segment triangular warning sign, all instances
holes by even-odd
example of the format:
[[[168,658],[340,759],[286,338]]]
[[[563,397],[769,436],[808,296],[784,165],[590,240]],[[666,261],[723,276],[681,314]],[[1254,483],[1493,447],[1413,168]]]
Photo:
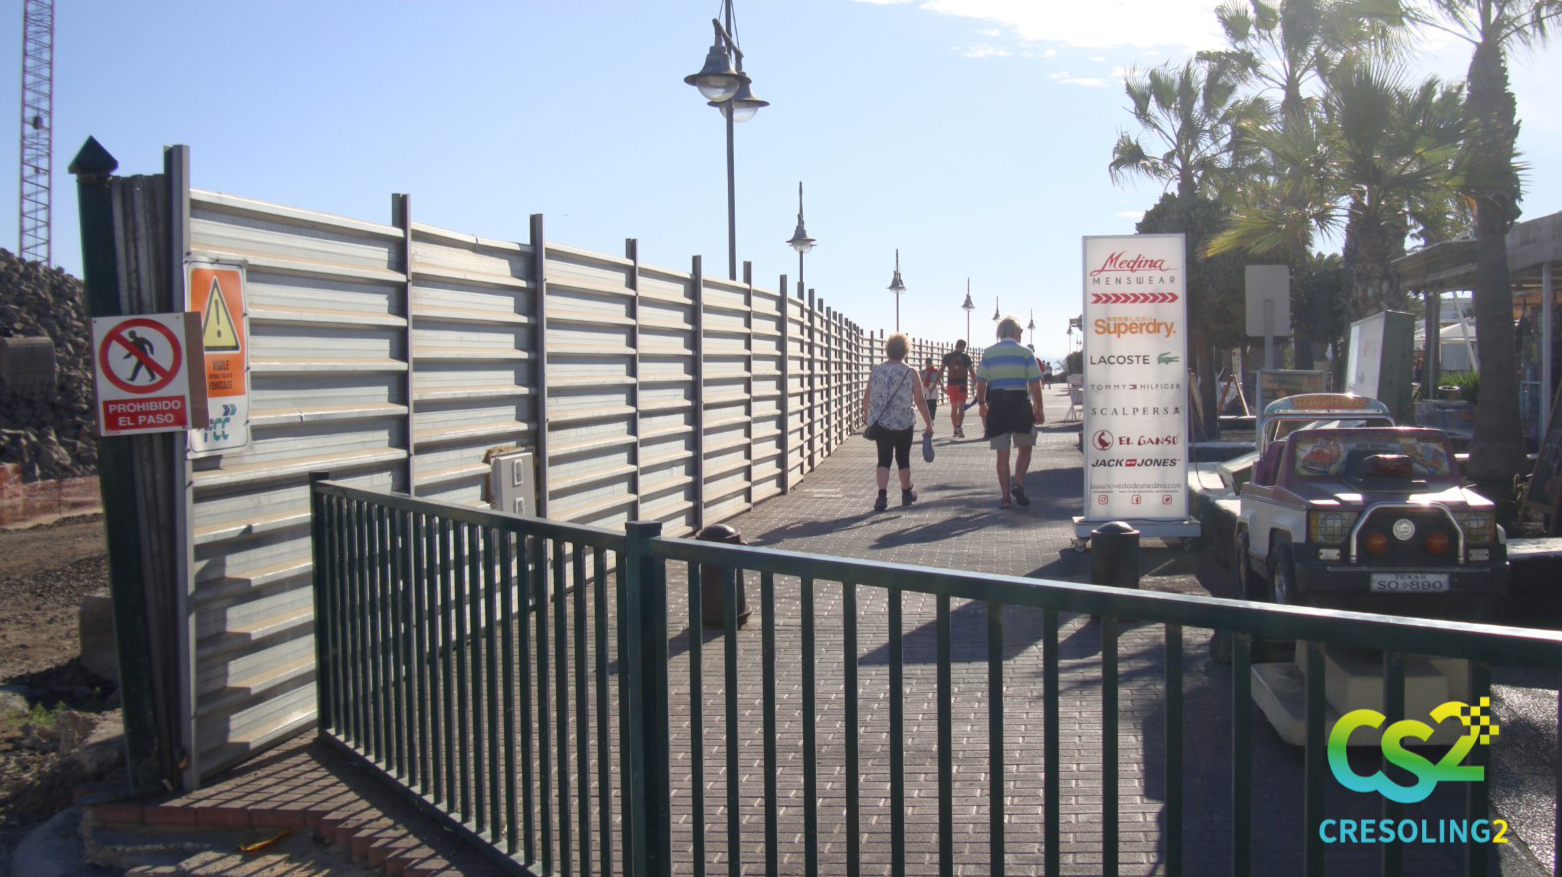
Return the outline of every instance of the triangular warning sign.
[[[203,345],[206,352],[238,352],[242,349],[232,316],[227,306],[218,280],[213,278],[211,287],[203,316]]]

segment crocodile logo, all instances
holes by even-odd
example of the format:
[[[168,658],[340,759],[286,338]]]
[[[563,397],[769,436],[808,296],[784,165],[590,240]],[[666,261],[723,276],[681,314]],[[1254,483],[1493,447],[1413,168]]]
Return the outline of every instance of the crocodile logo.
[[[1179,362],[1180,358],[1172,355],[1169,351],[1158,354],[1157,364],[1171,364]]]

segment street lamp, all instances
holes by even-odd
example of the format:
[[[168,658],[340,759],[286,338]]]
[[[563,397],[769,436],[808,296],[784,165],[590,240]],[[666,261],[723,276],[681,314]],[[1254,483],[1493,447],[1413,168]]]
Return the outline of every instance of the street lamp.
[[[897,247],[896,254],[895,267],[891,283],[887,289],[895,295],[896,309],[896,314],[895,331],[899,333],[899,310],[900,296],[905,292],[906,288],[901,278]]]
[[[998,305],[999,299],[995,296],[995,311],[992,318],[995,323],[1001,320],[1002,316]]]
[[[1033,350],[1034,348],[1034,331],[1036,327],[1034,321],[1034,313],[1032,308],[1029,322],[1027,328],[1030,332],[1030,344]]]
[[[803,203],[803,186],[800,180],[799,185],[799,207],[797,225],[793,236],[787,243],[797,251],[799,258],[798,287],[800,292],[805,289],[803,272],[804,264],[803,255],[811,250],[815,244],[815,239],[808,236],[804,226]]]
[[[968,277],[967,282],[967,290],[964,302],[960,307],[967,312],[967,331],[965,337],[968,348],[970,344],[970,323],[971,313],[976,307],[971,297],[970,290],[970,282]]]
[[[743,54],[734,35],[736,30],[733,5],[733,0],[723,0],[722,13],[725,23],[720,19],[712,19],[715,36],[703,67],[699,72],[685,77],[685,82],[696,87],[707,100],[722,113],[726,121],[729,253],[729,280],[736,280],[735,162],[733,124],[750,120],[767,102],[753,97],[750,78],[743,72]]]

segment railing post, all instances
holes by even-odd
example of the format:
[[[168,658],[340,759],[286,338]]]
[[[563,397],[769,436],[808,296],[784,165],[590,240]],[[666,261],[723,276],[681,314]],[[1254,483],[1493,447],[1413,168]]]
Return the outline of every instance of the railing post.
[[[313,597],[315,618],[316,685],[317,691],[318,735],[325,736],[334,726],[334,718],[331,709],[335,662],[331,647],[330,632],[333,628],[329,610],[330,601],[325,591],[332,586],[329,575],[330,565],[324,498],[316,486],[330,477],[328,472],[311,472],[308,477],[310,494]]]
[[[625,874],[629,877],[664,877],[671,874],[670,755],[668,720],[668,676],[667,601],[662,566],[650,554],[647,543],[661,534],[661,522],[631,522],[626,525],[625,556],[626,581],[619,625],[625,634],[623,657],[624,689],[620,726],[623,730],[622,767],[624,776]]]

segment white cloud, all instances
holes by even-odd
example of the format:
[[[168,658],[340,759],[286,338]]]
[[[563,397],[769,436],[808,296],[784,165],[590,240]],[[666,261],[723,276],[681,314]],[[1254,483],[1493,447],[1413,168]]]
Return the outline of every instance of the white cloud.
[[[1093,3],[1040,3],[1033,0],[925,0],[920,8],[947,14],[1000,23],[1026,41],[1057,43],[1080,48],[1163,47],[1182,50],[1219,47],[1224,42],[1214,15],[1217,0],[1162,0],[1148,4],[1142,0],[1099,0]]]
[[[988,44],[982,44],[958,50],[964,57],[975,58],[1009,57],[1015,54],[1012,50]]]
[[[1114,82],[1102,77],[1076,77],[1066,71],[1060,71],[1048,75],[1051,79],[1059,84],[1101,88],[1114,84]]]

